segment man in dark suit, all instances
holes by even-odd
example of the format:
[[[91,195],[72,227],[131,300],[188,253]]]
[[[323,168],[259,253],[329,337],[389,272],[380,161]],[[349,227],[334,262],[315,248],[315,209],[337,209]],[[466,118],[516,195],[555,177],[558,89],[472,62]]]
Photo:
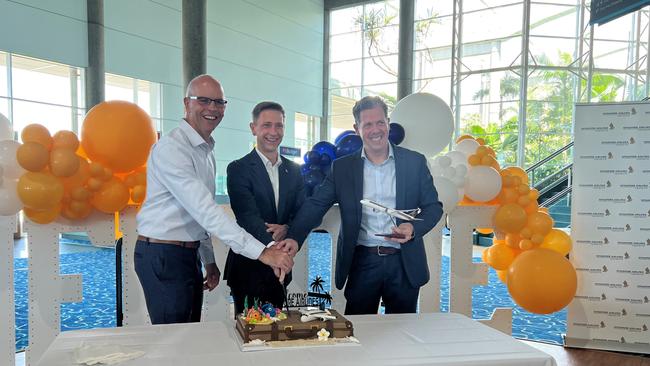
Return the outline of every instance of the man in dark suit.
[[[357,152],[334,161],[332,169],[323,182],[301,208],[289,230],[286,242],[293,244],[302,243],[313,228],[318,225],[324,215],[335,202],[340,205],[341,225],[337,246],[335,282],[338,289],[345,287],[346,314],[376,314],[381,298],[385,304],[387,313],[407,313],[416,311],[419,288],[429,281],[427,261],[422,237],[436,225],[442,215],[442,205],[439,201],[425,157],[418,153],[392,145],[388,142],[389,122],[386,103],[379,97],[364,97],[354,105],[355,132],[362,137],[363,148]],[[361,199],[368,199],[388,207],[402,210],[420,208],[419,220],[410,222],[394,221],[386,214],[361,205]],[[392,233],[393,237],[378,236],[378,234]]]
[[[274,102],[261,102],[254,107],[252,114],[251,130],[256,139],[256,147],[244,157],[229,164],[227,168],[227,184],[230,203],[238,224],[254,237],[264,243],[283,240],[289,224],[304,201],[304,188],[299,166],[279,154],[278,148],[283,138],[285,113],[281,105]],[[231,250],[228,254],[224,275],[233,295],[236,313],[244,312],[244,303],[246,296],[251,306],[255,299],[272,304],[277,307],[282,307],[285,298],[282,286],[286,286],[290,280],[290,274],[280,283],[272,268],[235,253]],[[293,257],[299,248],[295,244],[285,248]]]

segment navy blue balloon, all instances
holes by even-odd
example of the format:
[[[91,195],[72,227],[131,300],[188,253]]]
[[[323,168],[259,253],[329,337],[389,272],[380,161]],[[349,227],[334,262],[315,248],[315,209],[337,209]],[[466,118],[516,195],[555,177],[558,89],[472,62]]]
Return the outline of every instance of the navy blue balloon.
[[[319,164],[310,164],[309,167],[309,171],[316,170],[321,170],[321,168]]]
[[[321,158],[321,154],[318,152],[311,150],[313,151],[309,151],[305,154],[304,159],[305,163],[310,164],[319,164]]]
[[[342,138],[339,142],[336,147],[336,154],[337,158],[348,155],[360,149],[363,144],[361,139],[359,135],[353,134],[355,135],[349,135]]]
[[[304,179],[304,183],[307,187],[311,187],[312,188],[316,186],[322,182],[324,178],[324,176],[320,170],[311,170],[305,175]]]
[[[390,142],[391,142],[396,145],[399,145],[404,140],[405,136],[405,132],[404,127],[397,123],[390,123],[389,136],[388,138]]]
[[[339,134],[335,139],[334,145],[338,146],[341,139],[345,137],[346,136],[355,134],[355,131],[351,130],[346,130]]]
[[[304,176],[309,172],[311,164],[304,164],[302,165],[301,166],[301,172],[302,176]]]
[[[321,155],[320,165],[323,167],[329,167],[334,159],[336,158],[335,153],[335,147],[333,151],[334,157],[331,157],[329,154],[325,154]]]
[[[336,148],[335,145],[329,142],[325,141],[321,141],[317,143],[312,147],[312,151],[316,151],[322,155],[320,156],[324,156],[327,155],[331,158],[330,161],[336,158],[336,156],[335,152]]]

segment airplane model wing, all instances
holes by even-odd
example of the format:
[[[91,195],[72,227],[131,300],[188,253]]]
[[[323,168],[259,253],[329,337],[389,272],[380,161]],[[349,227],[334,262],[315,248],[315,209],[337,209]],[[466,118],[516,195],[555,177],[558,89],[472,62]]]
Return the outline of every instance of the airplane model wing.
[[[398,210],[387,207],[373,201],[366,199],[362,199],[360,202],[361,204],[379,212],[383,212],[387,214],[392,217],[401,219],[407,221],[422,220],[415,217],[416,215],[420,213],[421,209],[405,210]]]

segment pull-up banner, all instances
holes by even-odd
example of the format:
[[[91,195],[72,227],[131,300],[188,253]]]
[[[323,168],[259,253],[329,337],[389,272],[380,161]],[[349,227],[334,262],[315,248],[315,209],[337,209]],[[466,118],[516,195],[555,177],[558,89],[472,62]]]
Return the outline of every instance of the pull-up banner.
[[[590,12],[591,16],[589,24],[592,25],[596,24],[601,25],[634,11],[638,10],[643,7],[650,4],[650,0],[593,0],[591,3],[591,10]]]
[[[575,110],[572,194],[572,219],[571,234],[574,246],[569,256],[578,274],[578,290],[568,309],[566,343],[570,347],[592,348],[650,354],[650,103],[600,103],[596,104],[576,104]]]

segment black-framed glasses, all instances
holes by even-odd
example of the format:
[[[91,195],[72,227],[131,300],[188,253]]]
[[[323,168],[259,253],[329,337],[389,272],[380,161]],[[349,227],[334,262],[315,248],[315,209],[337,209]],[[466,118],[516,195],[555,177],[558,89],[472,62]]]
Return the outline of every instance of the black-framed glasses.
[[[215,104],[215,106],[221,106],[225,107],[227,103],[227,100],[221,99],[220,98],[214,99],[208,97],[200,96],[189,96],[188,98],[192,100],[195,100],[200,104],[204,106],[209,106],[213,101]]]

